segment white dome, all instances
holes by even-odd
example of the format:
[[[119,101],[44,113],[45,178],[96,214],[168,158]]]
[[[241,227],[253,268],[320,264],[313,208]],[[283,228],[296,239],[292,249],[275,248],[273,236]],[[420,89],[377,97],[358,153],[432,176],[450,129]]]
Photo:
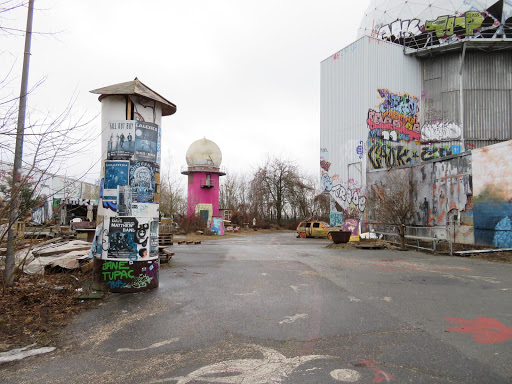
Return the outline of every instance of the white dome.
[[[203,138],[192,143],[189,147],[186,154],[186,160],[189,167],[200,166],[206,166],[218,168],[220,167],[222,160],[222,154],[217,144],[210,140]]]
[[[398,37],[401,31],[404,37],[413,35],[417,35],[425,31],[425,25],[426,21],[433,22],[442,16],[460,16],[469,11],[482,13],[482,20],[471,20],[472,25],[470,28],[482,26],[483,18],[490,17],[495,21],[501,20],[501,15],[490,16],[485,12],[498,0],[371,0],[369,5],[361,22],[358,32],[358,38],[365,35],[386,38],[392,35]],[[445,27],[449,20],[443,20],[439,19],[436,23],[432,23],[431,28],[435,30],[441,28],[441,22],[443,22],[445,28],[449,30],[450,26]],[[457,27],[462,21],[455,20],[452,26]],[[398,19],[400,23],[395,23]]]

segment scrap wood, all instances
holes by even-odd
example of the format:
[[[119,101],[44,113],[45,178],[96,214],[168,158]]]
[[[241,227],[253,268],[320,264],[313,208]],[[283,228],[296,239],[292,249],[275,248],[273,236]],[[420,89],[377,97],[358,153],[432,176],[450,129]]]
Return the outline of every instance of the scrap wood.
[[[49,263],[45,266],[45,270],[49,272],[59,272],[63,270],[75,270],[80,268],[80,264],[86,262],[84,261],[89,260],[88,255],[88,249],[86,254],[84,251],[74,251],[58,257]]]
[[[33,254],[35,257],[44,256],[51,256],[68,253],[72,251],[81,251],[90,250],[92,244],[85,241],[79,240],[73,240],[71,241],[65,241],[43,247],[43,248],[38,247],[34,249]]]
[[[73,251],[63,255],[59,255],[40,257],[33,259],[28,265],[23,268],[23,272],[27,274],[43,274],[45,270],[49,272],[58,272],[64,270],[72,270],[79,269],[81,265],[85,263],[89,260],[88,255],[88,251],[83,250],[81,251]]]

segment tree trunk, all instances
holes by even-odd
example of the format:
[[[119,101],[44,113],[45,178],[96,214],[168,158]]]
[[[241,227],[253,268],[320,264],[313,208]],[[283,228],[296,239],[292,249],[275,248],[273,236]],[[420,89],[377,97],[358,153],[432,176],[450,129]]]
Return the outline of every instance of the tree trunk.
[[[405,241],[405,225],[401,225],[400,228],[399,232],[400,238],[400,250],[404,251],[406,250]]]

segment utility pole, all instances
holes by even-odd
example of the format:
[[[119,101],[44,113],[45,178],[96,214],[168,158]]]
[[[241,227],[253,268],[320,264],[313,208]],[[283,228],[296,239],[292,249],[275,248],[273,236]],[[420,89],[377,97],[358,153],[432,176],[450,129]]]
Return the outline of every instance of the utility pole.
[[[34,0],[29,0],[25,41],[23,67],[20,95],[18,118],[12,181],[11,192],[11,197],[9,214],[8,233],[6,254],[4,276],[4,284],[7,286],[13,286],[14,282],[15,251],[15,242],[19,212],[21,188],[21,180],[22,158],[26,108],[30,55],[32,31]]]

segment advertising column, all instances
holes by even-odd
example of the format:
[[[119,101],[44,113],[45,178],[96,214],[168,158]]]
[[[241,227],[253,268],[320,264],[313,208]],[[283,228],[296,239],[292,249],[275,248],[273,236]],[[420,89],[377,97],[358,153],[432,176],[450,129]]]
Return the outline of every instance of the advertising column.
[[[102,131],[104,155],[98,214],[104,217],[97,229],[95,265],[95,275],[99,283],[114,292],[136,292],[158,287],[159,279],[158,231],[159,203],[159,191],[160,177],[159,173],[160,155],[160,128],[157,124],[134,120],[111,120]]]

